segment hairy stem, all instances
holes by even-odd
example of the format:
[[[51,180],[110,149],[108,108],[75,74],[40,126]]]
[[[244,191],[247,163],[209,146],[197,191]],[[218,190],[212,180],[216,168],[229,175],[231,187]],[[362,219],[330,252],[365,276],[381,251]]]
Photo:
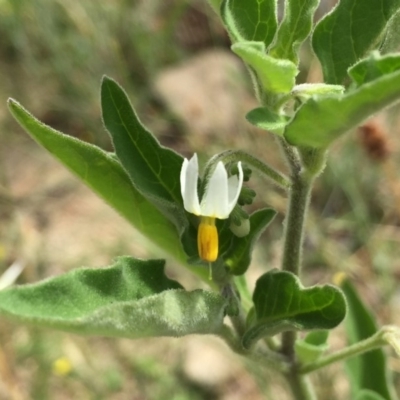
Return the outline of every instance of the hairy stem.
[[[293,273],[298,276],[300,275],[302,252],[304,223],[310,198],[311,182],[300,173],[293,177],[293,183],[290,192],[288,211],[286,218],[286,222],[285,239],[283,252],[282,269]]]
[[[294,397],[297,400],[315,400],[317,399],[310,381],[309,381],[308,377],[300,375],[297,370],[294,369],[291,373],[285,375],[287,378]]]
[[[313,182],[299,171],[293,174],[292,178],[293,182],[290,193],[288,212],[286,219],[286,224],[284,248],[283,252],[282,269],[293,273],[298,276],[300,275],[302,254],[304,223],[310,198],[311,184]],[[292,360],[294,356],[294,345],[296,338],[296,334],[293,330],[282,334],[282,352]]]
[[[248,350],[243,347],[241,343],[240,338],[230,326],[223,325],[218,335],[222,339],[226,342],[229,347],[236,353],[245,357],[255,363],[267,368],[271,368],[284,374],[289,375],[290,366],[282,355],[276,352],[258,347]]]
[[[290,188],[288,210],[286,217],[285,235],[283,253],[282,266],[282,270],[287,271],[299,276],[301,272],[302,252],[304,233],[304,224],[309,204],[313,178],[307,170],[303,168],[297,149],[293,148],[286,142],[282,139],[280,142],[281,148],[285,156],[291,171],[291,179],[292,183]],[[315,400],[316,396],[312,386],[308,379],[299,373],[295,352],[296,331],[289,331],[282,334],[281,352],[286,358],[291,365],[291,369],[286,375],[292,391],[293,396],[298,400]]]
[[[291,183],[289,178],[280,172],[274,169],[260,160],[241,150],[227,150],[215,156],[208,162],[206,166],[204,175],[207,176],[212,173],[213,170],[219,161],[221,161],[225,164],[231,162],[236,162],[241,161],[245,163],[255,170],[262,174],[261,175],[270,180],[278,186],[282,188],[287,189],[290,187]]]
[[[295,175],[301,172],[302,166],[299,153],[298,153],[297,149],[296,149],[291,146],[282,138],[277,138],[278,142],[283,153],[286,161],[288,164],[292,173],[293,174]]]
[[[366,339],[331,354],[321,358],[313,363],[306,364],[298,369],[301,374],[305,374],[309,373],[336,362],[344,360],[367,352],[383,346],[391,342],[391,336],[399,334],[399,327],[384,326],[376,334]]]

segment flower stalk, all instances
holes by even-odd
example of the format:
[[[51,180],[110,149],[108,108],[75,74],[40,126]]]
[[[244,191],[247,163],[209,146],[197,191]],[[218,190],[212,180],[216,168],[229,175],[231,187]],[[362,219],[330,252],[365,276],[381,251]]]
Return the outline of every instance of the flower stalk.
[[[227,150],[211,158],[211,159],[206,166],[204,175],[207,176],[211,174],[217,164],[222,161],[225,164],[232,162],[242,162],[246,164],[251,168],[255,170],[259,173],[265,178],[272,182],[279,187],[288,190],[291,184],[290,179],[284,174],[276,170],[260,160],[244,151],[240,150]]]

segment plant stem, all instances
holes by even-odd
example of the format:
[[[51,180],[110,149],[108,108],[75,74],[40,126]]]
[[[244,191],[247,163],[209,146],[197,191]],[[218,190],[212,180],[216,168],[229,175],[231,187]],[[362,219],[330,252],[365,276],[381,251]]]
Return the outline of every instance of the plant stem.
[[[296,149],[292,147],[282,138],[278,138],[278,142],[282,151],[283,151],[286,160],[291,170],[292,174],[297,174],[301,172],[302,166],[300,159],[300,157]]]
[[[301,173],[293,176],[293,182],[290,193],[288,212],[286,219],[286,223],[285,240],[283,253],[282,268],[283,270],[291,272],[298,276],[300,275],[302,251],[304,223],[309,202],[310,197],[311,183],[306,177],[303,177]]]
[[[267,349],[255,348],[256,349],[247,350],[243,347],[241,343],[240,338],[229,326],[223,325],[219,331],[218,336],[225,341],[230,348],[236,353],[264,367],[271,368],[282,373],[286,375],[289,374],[290,365],[286,361],[284,357],[280,354],[276,352],[271,351]]]
[[[290,193],[288,212],[286,219],[285,241],[284,245],[282,265],[282,269],[293,273],[298,276],[300,276],[302,252],[304,224],[305,219],[310,198],[312,180],[299,171],[293,173],[292,179],[293,183]],[[296,338],[296,334],[293,330],[282,334],[282,352],[292,360],[294,356],[294,345]]]
[[[285,375],[287,378],[294,396],[297,400],[316,400],[316,396],[310,381],[308,377],[300,375],[296,368],[290,373]]]
[[[288,211],[286,217],[286,222],[282,264],[282,270],[287,271],[299,276],[301,272],[302,251],[304,236],[304,224],[310,199],[310,195],[314,176],[303,168],[298,152],[282,139],[280,141],[281,147],[291,170],[291,179],[292,183],[289,194],[289,198]],[[296,331],[287,331],[282,334],[282,341],[281,352],[286,358],[291,365],[291,369],[286,375],[292,391],[293,396],[298,400],[315,400],[316,396],[310,381],[299,373],[295,353]]]
[[[321,358],[313,363],[306,364],[299,368],[299,373],[306,374],[336,362],[352,357],[356,356],[375,349],[387,344],[388,343],[387,336],[391,329],[393,330],[393,327],[382,327],[377,333],[370,337],[336,352],[329,355]]]

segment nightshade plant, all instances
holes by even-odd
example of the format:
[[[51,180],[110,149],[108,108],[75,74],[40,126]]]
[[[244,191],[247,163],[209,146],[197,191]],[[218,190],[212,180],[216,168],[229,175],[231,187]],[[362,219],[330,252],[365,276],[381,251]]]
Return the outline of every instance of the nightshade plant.
[[[272,368],[287,378],[294,399],[308,400],[317,398],[308,374],[332,363],[346,361],[351,387],[351,399],[393,400],[397,398],[392,386],[382,346],[389,344],[399,353],[398,328],[390,326],[379,328],[348,278],[341,281],[340,288],[329,284],[307,287],[302,284],[302,250],[305,218],[314,181],[324,169],[327,152],[332,142],[376,112],[400,100],[400,53],[392,53],[399,43],[400,0],[341,0],[334,9],[314,26],[313,19],[319,0],[286,0],[283,18],[278,22],[276,0],[210,0],[211,5],[221,18],[233,42],[232,51],[242,59],[251,75],[259,105],[245,116],[250,123],[275,135],[290,169],[290,177],[273,169],[264,161],[237,149],[222,151],[207,162],[199,179],[197,156],[188,161],[175,152],[162,146],[141,123],[122,88],[112,79],[104,77],[101,87],[101,104],[104,124],[112,139],[115,153],[111,153],[61,133],[41,123],[13,99],[8,102],[11,113],[25,130],[141,232],[210,285],[210,290],[186,291],[179,283],[164,276],[164,260],[141,260],[126,256],[120,257],[109,268],[95,269],[82,268],[35,284],[18,286],[0,291],[0,313],[4,316],[35,325],[84,334],[131,338],[201,334],[219,335],[235,352],[264,368]],[[271,208],[260,209],[248,215],[242,206],[251,203],[254,193],[245,184],[251,177],[252,170],[287,192],[289,200],[286,216],[281,269],[268,270],[258,278],[251,300],[246,288],[245,279],[254,245],[276,214]],[[299,48],[308,37],[322,68],[324,82],[313,84],[296,84],[299,67]],[[328,332],[343,321],[346,315],[349,346],[335,352],[327,352]],[[210,267],[211,279],[206,278]]]

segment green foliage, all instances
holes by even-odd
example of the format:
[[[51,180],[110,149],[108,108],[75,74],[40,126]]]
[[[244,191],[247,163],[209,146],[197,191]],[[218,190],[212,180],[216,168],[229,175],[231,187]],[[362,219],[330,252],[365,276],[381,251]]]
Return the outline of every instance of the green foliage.
[[[355,400],[386,400],[386,399],[377,393],[370,390],[361,390],[358,394]]]
[[[243,344],[246,348],[250,347],[258,340],[266,336],[272,336],[285,331],[332,329],[342,321],[346,313],[346,303],[342,292],[337,288],[330,285],[316,286],[309,288],[303,288],[298,277],[290,272],[284,271],[272,270],[261,276],[257,281],[253,297],[256,315],[256,322],[248,329],[243,338]]]
[[[400,10],[398,10],[390,19],[387,25],[386,34],[380,49],[381,53],[387,53],[391,52],[398,51],[400,46],[400,31],[398,27],[400,26]]]
[[[325,82],[335,84],[341,84],[345,81],[347,74],[347,69],[372,50],[379,48],[384,36],[387,25],[393,15],[400,6],[400,0],[341,0],[333,11],[325,16],[317,25],[314,31],[312,41],[313,48],[321,63]]]
[[[363,84],[374,80],[386,75],[400,70],[400,54],[391,54],[381,57],[378,52],[373,52],[369,57],[362,60],[349,69],[348,73],[351,78],[355,83],[358,87]]]
[[[284,135],[288,142],[294,145],[316,147],[327,147],[331,142],[350,129],[355,127],[374,113],[379,111],[396,102],[400,99],[400,93],[398,89],[400,82],[400,71],[398,70],[365,83],[353,90],[349,90],[343,96],[335,95],[324,97],[313,97],[306,101],[299,109],[290,123],[286,126]]]
[[[291,92],[294,97],[299,99],[306,100],[313,96],[326,96],[339,94],[343,94],[345,88],[341,85],[334,85],[322,83],[306,83],[300,84],[295,86]]]
[[[21,322],[83,334],[133,338],[155,336],[181,336],[196,333],[218,333],[222,325],[226,301],[218,294],[202,290],[186,292],[179,283],[164,276],[164,260],[140,260],[129,257],[119,257],[111,267],[100,269],[82,268],[35,284],[22,286],[0,291],[0,313]]]
[[[398,349],[398,331],[393,329],[349,348],[321,357],[327,349],[328,330],[333,329],[344,319],[347,309],[346,299],[341,290],[331,285],[304,287],[300,280],[304,222],[312,184],[325,166],[327,148],[335,139],[373,114],[400,100],[400,55],[386,53],[399,44],[398,28],[400,0],[341,0],[332,12],[319,22],[313,32],[312,45],[322,65],[325,82],[314,84],[296,84],[300,47],[311,33],[318,0],[286,0],[284,13],[278,28],[276,0],[208,0],[219,13],[233,40],[232,50],[247,64],[260,105],[247,114],[248,121],[258,127],[276,134],[290,168],[290,178],[241,150],[225,151],[213,157],[207,164],[199,189],[202,194],[215,165],[222,160],[231,176],[239,160],[245,164],[245,181],[249,179],[250,169],[257,171],[289,193],[282,271],[273,270],[263,274],[257,281],[251,301],[243,275],[250,266],[255,243],[277,213],[270,208],[256,210],[250,217],[242,207],[252,203],[255,191],[243,187],[238,203],[228,219],[215,221],[219,237],[219,258],[208,267],[221,294],[203,290],[185,291],[181,285],[164,275],[164,261],[121,257],[110,267],[103,269],[80,269],[36,284],[0,291],[0,314],[23,322],[77,333],[130,338],[200,334],[218,334],[235,350],[266,363],[270,361],[281,371],[289,372],[293,394],[299,398],[314,398],[302,376],[340,359],[388,343]],[[101,88],[101,102],[104,125],[110,134],[116,152],[112,154],[62,134],[42,124],[11,99],[8,105],[15,118],[32,136],[143,233],[182,261],[185,254],[202,272],[197,246],[198,217],[184,211],[179,179],[183,158],[172,150],[162,146],[149,130],[141,123],[124,90],[112,79],[104,77]],[[395,399],[388,384],[385,355],[381,350],[374,350],[348,362],[353,387],[353,398],[360,400]],[[346,281],[344,288],[350,307],[350,314],[347,320],[350,343],[356,343],[373,335],[377,329],[374,321],[350,283]],[[270,337],[283,333],[279,349]],[[232,226],[244,221],[243,229],[234,235]],[[299,341],[294,331],[311,331]],[[269,347],[268,352],[257,342],[264,338]],[[225,316],[232,318],[232,326],[222,324]],[[207,246],[217,243],[211,233]],[[380,48],[384,56],[372,50]]]
[[[30,134],[33,139],[39,143],[117,211],[142,233],[153,241],[163,249],[179,259],[184,259],[177,233],[172,223],[133,186],[127,174],[117,159],[110,153],[104,151],[97,147],[61,133],[45,125],[36,119],[14,100],[10,99],[8,103],[11,113],[23,128]]]
[[[224,0],[221,7],[221,15],[227,29],[234,41],[259,41],[264,43],[265,47],[269,46],[273,39],[277,28],[276,0]]]
[[[185,220],[180,189],[179,176],[183,162],[183,158],[172,150],[161,146],[152,134],[142,125],[134,111],[123,89],[115,81],[104,76],[101,89],[101,101],[104,124],[111,135],[117,156],[137,189],[150,201],[154,204],[178,226],[182,226]]]
[[[295,78],[298,72],[296,65],[291,61],[284,59],[277,59],[266,54],[265,44],[263,42],[248,41],[236,43],[232,47],[232,51],[242,58],[242,60],[255,70],[263,88],[267,92],[278,94],[287,93],[291,91],[295,83]]]
[[[221,6],[223,0],[207,0],[210,5],[217,13],[218,14],[220,14],[220,10]]]
[[[233,275],[241,275],[245,273],[250,266],[253,248],[260,236],[276,215],[276,211],[271,209],[264,209],[254,212],[250,217],[250,230],[249,234],[243,237],[239,237],[233,236],[232,239],[230,248],[224,256],[225,262]]]
[[[246,118],[251,124],[261,129],[266,130],[281,136],[283,135],[283,130],[287,123],[289,122],[290,118],[286,116],[274,113],[267,108],[263,107],[259,107],[254,109],[247,113]]]
[[[308,36],[312,30],[314,13],[319,4],[319,0],[289,0],[285,2],[285,13],[282,21],[280,24],[274,44],[271,49],[270,54],[276,58],[287,59],[298,65],[298,53],[300,46]]]
[[[385,352],[381,349],[375,349],[364,354],[346,361],[347,369],[351,381],[352,397],[356,397],[361,390],[368,389],[388,400],[393,400],[398,398],[394,396],[393,391],[389,384],[389,380]],[[348,339],[350,344],[356,343],[371,336],[377,332],[377,325],[374,317],[363,302],[352,283],[346,279],[341,286],[345,294],[348,305],[348,314],[345,322]]]
[[[304,339],[298,340],[296,341],[295,346],[296,353],[300,361],[304,363],[308,363],[313,362],[319,359],[328,348],[327,340],[329,336],[329,331],[325,330],[319,331],[313,331],[308,333]]]

